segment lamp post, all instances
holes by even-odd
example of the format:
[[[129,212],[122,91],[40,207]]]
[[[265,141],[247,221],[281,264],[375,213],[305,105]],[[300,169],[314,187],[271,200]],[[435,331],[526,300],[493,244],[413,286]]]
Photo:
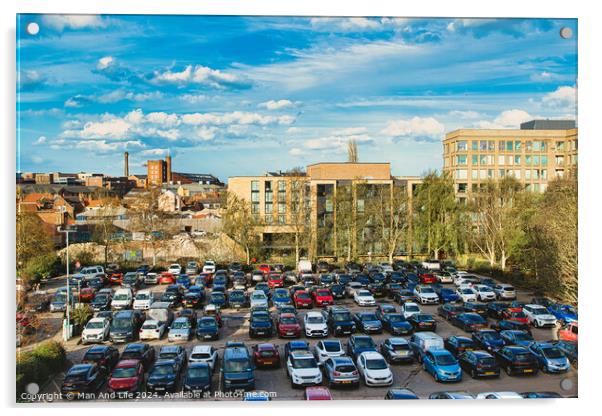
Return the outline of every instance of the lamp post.
[[[63,331],[64,341],[68,341],[71,335],[70,311],[71,303],[71,298],[69,269],[70,265],[69,258],[69,234],[75,232],[75,230],[64,229],[64,230],[58,227],[58,232],[65,233],[66,237],[66,269],[67,291],[66,313],[67,329]]]

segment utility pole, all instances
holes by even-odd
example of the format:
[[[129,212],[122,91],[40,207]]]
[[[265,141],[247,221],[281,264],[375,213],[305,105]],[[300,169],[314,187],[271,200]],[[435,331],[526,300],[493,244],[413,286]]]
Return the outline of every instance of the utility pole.
[[[69,269],[70,265],[69,256],[69,234],[75,232],[75,230],[64,229],[64,230],[58,227],[58,231],[66,234],[66,269],[67,291],[66,314],[66,330],[64,325],[63,337],[65,341],[68,341],[71,336],[70,309],[71,307],[71,302],[70,277]]]

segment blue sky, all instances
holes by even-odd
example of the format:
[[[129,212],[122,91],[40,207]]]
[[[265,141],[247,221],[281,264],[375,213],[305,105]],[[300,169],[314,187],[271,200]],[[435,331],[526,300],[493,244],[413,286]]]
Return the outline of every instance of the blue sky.
[[[454,19],[261,17],[81,15],[21,15],[17,17],[17,94],[18,140],[17,169],[21,171],[87,171],[122,174],[122,152],[130,152],[130,172],[145,173],[144,161],[172,154],[175,171],[212,173],[224,180],[229,176],[251,175],[324,161],[345,161],[347,141],[352,138],[358,142],[360,161],[391,161],[393,175],[417,175],[442,166],[442,138],[446,132],[459,128],[517,128],[521,122],[534,118],[576,118],[577,20],[525,19]],[[574,37],[565,40],[558,35],[561,27],[571,27]],[[30,22],[39,24],[39,32],[32,36],[25,29]]]

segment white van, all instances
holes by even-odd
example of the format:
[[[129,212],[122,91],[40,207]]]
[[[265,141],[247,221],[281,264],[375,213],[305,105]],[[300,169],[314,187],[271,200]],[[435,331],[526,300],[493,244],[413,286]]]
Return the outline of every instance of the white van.
[[[115,309],[129,309],[132,304],[133,300],[133,294],[131,288],[121,288],[116,291],[112,299],[111,307]]]
[[[133,308],[135,310],[148,310],[150,307],[153,300],[153,296],[151,290],[139,290],[136,294],[134,301]]]
[[[430,260],[430,259],[422,262],[422,267],[426,269],[433,270],[440,270],[441,268],[441,266],[440,261],[436,260]]]
[[[312,266],[311,261],[310,261],[306,259],[299,261],[297,269],[299,273],[307,272],[311,273],[312,271]]]

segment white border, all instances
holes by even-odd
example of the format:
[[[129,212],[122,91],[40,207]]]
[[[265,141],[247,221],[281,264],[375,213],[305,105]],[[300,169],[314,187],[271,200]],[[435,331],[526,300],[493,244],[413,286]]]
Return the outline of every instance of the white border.
[[[266,0],[169,0],[53,0],[49,1],[21,0],[4,0],[0,6],[3,32],[1,69],[4,95],[0,101],[3,131],[4,160],[0,194],[6,202],[0,205],[5,233],[2,242],[3,287],[6,335],[2,343],[2,401],[4,406],[13,407],[9,412],[55,415],[71,412],[106,415],[114,406],[93,406],[71,405],[65,408],[54,407],[15,409],[13,404],[14,380],[14,334],[12,325],[13,307],[14,239],[15,95],[15,13],[21,12],[66,13],[103,13],[273,15],[419,16],[470,17],[567,17],[579,19],[579,113],[580,147],[579,151],[580,197],[580,307],[582,339],[579,375],[579,399],[502,403],[435,403],[423,401],[419,403],[353,402],[335,402],[316,405],[300,402],[272,403],[273,410],[247,403],[243,406],[203,404],[186,407],[171,406],[177,413],[207,412],[243,412],[248,415],[272,412],[309,415],[338,412],[370,414],[375,410],[388,413],[411,412],[467,412],[492,415],[514,413],[577,414],[601,406],[595,401],[600,390],[600,318],[601,273],[597,261],[601,237],[599,193],[601,176],[602,141],[599,98],[601,94],[600,81],[600,43],[602,36],[600,16],[590,2],[548,0],[544,1],[505,0],[494,3],[486,1],[456,0],[396,2],[389,0],[352,1],[304,0],[300,1]],[[146,414],[165,414],[167,402],[164,406],[155,404],[139,409]]]

